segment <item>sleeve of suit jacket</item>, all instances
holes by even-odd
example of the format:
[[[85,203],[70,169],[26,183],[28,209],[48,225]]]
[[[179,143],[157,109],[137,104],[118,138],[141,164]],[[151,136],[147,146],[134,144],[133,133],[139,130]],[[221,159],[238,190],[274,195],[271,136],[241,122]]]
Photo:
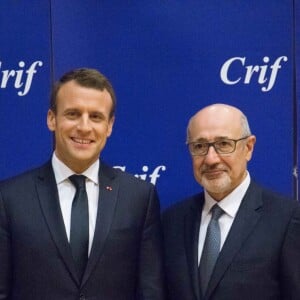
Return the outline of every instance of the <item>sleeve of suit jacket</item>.
[[[281,268],[280,266],[281,273],[280,275],[282,284],[281,291],[281,300],[295,300],[300,299],[300,209],[298,204],[290,220],[283,243],[281,259]]]
[[[137,299],[150,300],[161,300],[165,299],[164,282],[164,274],[162,258],[162,240],[160,216],[159,200],[155,189],[153,185],[149,193],[149,199],[142,235],[140,250],[139,277],[139,286]]]
[[[11,282],[10,277],[11,276],[10,272],[11,268],[10,249],[10,234],[8,228],[8,221],[6,216],[5,209],[1,194],[0,195],[0,300],[9,299],[10,283]]]

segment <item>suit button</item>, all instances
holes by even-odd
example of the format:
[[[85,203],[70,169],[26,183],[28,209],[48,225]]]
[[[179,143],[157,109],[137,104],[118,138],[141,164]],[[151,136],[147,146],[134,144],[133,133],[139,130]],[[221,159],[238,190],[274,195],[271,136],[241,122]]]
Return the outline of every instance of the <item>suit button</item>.
[[[80,294],[80,298],[78,299],[83,300],[85,300],[86,299],[84,295],[82,294]]]

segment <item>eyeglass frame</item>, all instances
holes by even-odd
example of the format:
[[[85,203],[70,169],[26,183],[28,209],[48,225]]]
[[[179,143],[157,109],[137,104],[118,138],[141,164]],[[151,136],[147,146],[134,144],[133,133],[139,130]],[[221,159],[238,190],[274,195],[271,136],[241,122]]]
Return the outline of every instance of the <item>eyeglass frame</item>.
[[[190,154],[193,156],[205,156],[207,155],[210,148],[212,146],[217,154],[222,155],[230,154],[234,152],[235,152],[237,142],[244,140],[250,137],[250,135],[237,139],[230,139],[226,138],[222,139],[212,142],[200,142],[198,141],[186,142],[186,145],[189,147],[190,143],[191,144],[201,143],[207,145],[207,150],[205,154],[194,154],[190,151],[190,147],[189,150]],[[216,148],[215,144],[224,140],[227,141],[232,141],[234,142],[234,146],[232,151],[228,152],[218,152],[220,151]]]

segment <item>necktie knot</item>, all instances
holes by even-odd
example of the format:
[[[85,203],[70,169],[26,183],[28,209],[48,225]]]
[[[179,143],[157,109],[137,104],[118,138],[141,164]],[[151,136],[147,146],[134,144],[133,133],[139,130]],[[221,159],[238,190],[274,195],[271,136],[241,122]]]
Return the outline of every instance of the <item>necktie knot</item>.
[[[221,216],[224,212],[221,207],[217,204],[216,204],[212,207],[211,211],[212,215],[212,219],[217,221]]]
[[[77,174],[70,176],[69,178],[72,183],[76,188],[76,190],[78,190],[82,188],[85,188],[85,184],[86,176],[82,175],[75,175]]]

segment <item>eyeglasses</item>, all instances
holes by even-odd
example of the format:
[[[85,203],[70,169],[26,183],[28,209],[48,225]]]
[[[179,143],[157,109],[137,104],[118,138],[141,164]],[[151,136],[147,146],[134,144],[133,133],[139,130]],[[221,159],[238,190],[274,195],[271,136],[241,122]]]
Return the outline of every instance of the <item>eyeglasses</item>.
[[[234,152],[236,149],[236,143],[240,141],[248,138],[250,136],[246,136],[239,139],[223,139],[213,142],[197,142],[199,141],[192,142],[187,142],[188,147],[190,152],[192,156],[206,156],[208,152],[211,145],[217,153],[220,154],[228,154]]]

